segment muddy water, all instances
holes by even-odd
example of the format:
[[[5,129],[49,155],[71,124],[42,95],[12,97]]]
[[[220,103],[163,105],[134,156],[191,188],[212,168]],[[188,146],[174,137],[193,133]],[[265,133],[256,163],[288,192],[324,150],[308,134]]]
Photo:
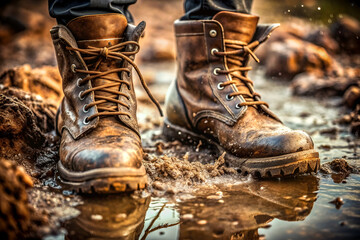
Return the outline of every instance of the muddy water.
[[[68,232],[56,237],[60,239],[187,239],[356,239],[360,234],[360,175],[353,174],[336,184],[331,176],[320,174],[264,181],[254,180],[250,177],[234,179],[224,176],[215,178],[195,187],[197,189],[190,193],[182,193],[174,196],[152,197],[147,192],[135,193],[131,195],[121,195],[84,197],[84,203],[77,207],[81,213],[78,217],[68,221],[63,225]],[[306,130],[312,136],[321,156],[322,163],[341,157],[347,158],[349,163],[360,166],[357,151],[358,142],[349,135],[346,128],[333,125],[333,120],[339,116],[338,108],[333,107],[340,103],[337,99],[319,101],[315,99],[292,97],[287,85],[280,82],[265,80],[260,69],[252,74],[258,90],[271,107],[289,127]],[[151,87],[159,98],[163,100],[169,81],[174,78],[174,64],[157,64],[155,73],[153,65],[143,65],[141,69],[158,79]],[[142,106],[139,110],[139,121],[156,117],[156,113]],[[159,133],[159,128],[143,131],[144,144],[151,144],[151,135]],[[339,206],[329,203],[338,197],[342,198],[344,204]],[[137,96],[143,97],[140,91]]]

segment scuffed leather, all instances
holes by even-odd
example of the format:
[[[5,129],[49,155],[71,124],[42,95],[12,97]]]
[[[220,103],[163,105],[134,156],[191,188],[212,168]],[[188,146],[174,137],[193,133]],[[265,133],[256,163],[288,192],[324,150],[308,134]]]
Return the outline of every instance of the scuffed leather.
[[[143,155],[140,137],[136,133],[125,126],[121,125],[115,118],[103,118],[99,123],[95,130],[91,131],[83,137],[75,141],[69,133],[68,131],[63,131],[60,146],[60,159],[64,167],[71,171],[77,172],[81,172],[93,169],[113,167],[115,168],[128,167],[139,169],[142,165]]]
[[[71,69],[71,65],[74,64],[80,69],[88,70],[85,63],[79,54],[75,53],[70,53],[66,48],[66,46],[77,47],[77,43],[72,34],[64,25],[59,25],[52,28],[51,33],[56,54],[59,71],[63,80],[62,84],[63,86],[64,97],[60,106],[59,117],[57,123],[57,128],[60,133],[65,129],[71,134],[74,139],[77,139],[86,132],[96,127],[98,122],[98,118],[93,120],[87,125],[83,125],[83,121],[86,117],[98,112],[96,107],[90,109],[88,113],[84,113],[82,110],[83,104],[88,104],[94,101],[94,94],[92,93],[87,95],[84,100],[80,100],[79,97],[80,92],[92,87],[90,81],[80,87],[77,86],[76,82],[78,78],[84,78],[88,75],[80,73],[74,73]]]
[[[67,46],[75,48],[79,46],[83,48],[90,46],[100,47],[125,41],[138,41],[145,28],[145,23],[141,23],[137,27],[130,25],[121,14],[105,14],[99,15],[80,17],[68,23],[74,29],[70,31],[68,27],[61,25],[55,26],[51,31],[56,53],[59,68],[63,81],[64,98],[59,108],[57,116],[57,129],[61,136],[61,141],[59,153],[62,165],[67,169],[74,172],[81,172],[101,168],[127,168],[140,169],[142,165],[143,154],[136,115],[136,99],[131,75],[121,71],[121,77],[112,72],[112,77],[119,77],[130,84],[129,88],[124,84],[120,84],[120,91],[130,97],[119,96],[120,99],[131,107],[124,109],[119,103],[117,107],[131,116],[122,116],[96,117],[87,124],[84,123],[84,119],[98,112],[96,105],[88,109],[88,113],[83,111],[84,105],[95,101],[94,93],[87,94],[82,101],[79,97],[79,92],[103,84],[106,80],[96,79],[83,85],[77,86],[78,78],[85,78],[87,74],[72,71],[71,65],[75,64],[78,69],[88,70],[87,66],[81,55],[74,51],[66,50]],[[113,68],[127,68],[131,70],[132,66],[124,61],[104,60],[100,66],[100,71],[107,71]]]
[[[170,123],[182,127],[213,140],[220,144],[226,150],[237,157],[271,157],[313,149],[313,142],[307,134],[301,131],[294,131],[283,125],[281,121],[265,105],[257,106],[244,106],[239,109],[235,107],[237,103],[245,102],[243,97],[239,96],[230,101],[225,100],[225,96],[236,89],[229,87],[219,90],[217,84],[225,81],[231,76],[227,75],[213,75],[213,68],[229,69],[225,57],[221,58],[211,55],[211,49],[216,48],[224,52],[224,38],[252,42],[255,41],[264,42],[273,30],[278,26],[277,24],[257,26],[257,18],[249,18],[250,23],[236,22],[236,13],[228,13],[224,12],[219,14],[217,20],[175,21],[175,28],[177,44],[178,62],[178,70],[176,82],[169,91],[174,92],[178,88],[178,96],[174,95],[175,100],[180,97],[181,101],[173,100],[169,94],[166,102],[167,118]],[[180,108],[187,114],[187,118],[179,118],[180,114],[173,110]],[[226,22],[228,31],[219,22],[230,21],[230,23]],[[218,32],[215,37],[209,34],[212,29]],[[239,18],[247,20],[248,16],[239,16]],[[246,57],[244,65],[249,61]]]

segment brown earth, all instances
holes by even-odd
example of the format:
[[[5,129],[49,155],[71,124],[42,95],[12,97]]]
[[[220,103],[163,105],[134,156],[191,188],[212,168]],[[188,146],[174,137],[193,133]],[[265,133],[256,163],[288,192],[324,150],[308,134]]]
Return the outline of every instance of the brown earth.
[[[55,164],[58,159],[58,147],[59,139],[54,132],[54,118],[61,95],[60,78],[55,66],[56,62],[49,32],[55,21],[47,16],[47,2],[40,0],[15,1],[0,10],[0,144],[0,178],[1,212],[6,218],[0,218],[0,235],[5,231],[9,237],[19,238],[26,228],[31,239],[59,233],[61,222],[79,213],[72,208],[81,202],[81,197],[72,195],[66,196],[56,193],[43,186],[44,181],[55,178]],[[344,115],[342,123],[351,124],[353,133],[358,135],[360,131],[359,80],[359,56],[352,53],[359,53],[359,43],[353,36],[358,36],[359,23],[352,19],[344,18],[335,23],[328,29],[305,25],[299,26],[284,26],[273,34],[265,48],[260,48],[258,53],[261,57],[268,75],[275,78],[295,78],[292,84],[295,94],[301,95],[338,96],[344,95],[344,102],[354,111],[348,115]],[[211,150],[200,146],[184,146],[177,142],[165,142],[157,132],[143,147],[146,154],[144,161],[150,180],[151,186],[148,190],[155,196],[193,190],[194,185],[209,184],[221,176],[226,180],[227,175],[234,179],[237,175],[235,170],[227,167],[222,156],[218,159],[213,156]],[[144,16],[149,25],[142,44],[142,50],[138,62],[173,60],[175,56],[174,37],[171,24],[164,25],[163,22],[171,22],[182,15],[182,1],[170,1],[161,8],[164,1],[141,1],[142,7],[131,6],[131,10],[135,16]],[[332,176],[335,181],[343,181],[349,173],[359,173],[356,169],[348,165],[345,160],[341,159],[322,165],[322,171]],[[142,132],[158,130],[161,125],[160,120],[151,118],[141,122],[140,127]],[[23,165],[37,187],[28,190],[28,197],[25,191],[31,180],[17,165]],[[139,109],[147,108],[147,103],[139,100]],[[9,204],[14,204],[16,211],[9,214]],[[157,17],[163,11],[174,13],[164,15],[166,19]],[[156,86],[155,75],[148,77]],[[136,17],[136,23],[143,19]],[[152,12],[147,11],[151,5]],[[284,64],[272,64],[280,62]]]

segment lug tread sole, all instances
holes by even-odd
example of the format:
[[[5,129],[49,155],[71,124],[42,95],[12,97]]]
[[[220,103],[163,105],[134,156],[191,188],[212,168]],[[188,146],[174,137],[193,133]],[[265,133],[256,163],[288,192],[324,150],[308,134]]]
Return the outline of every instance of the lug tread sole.
[[[147,181],[147,177],[146,175],[142,177],[114,177],[100,178],[88,180],[80,182],[72,182],[61,179],[62,184],[66,185],[67,188],[81,194],[81,193],[86,194],[106,194],[126,192],[130,192],[144,189],[148,186]]]
[[[199,141],[201,140],[203,144],[215,150],[218,158],[223,152],[226,152],[225,159],[227,166],[235,168],[241,175],[248,175],[250,174],[257,178],[275,178],[296,175],[310,173],[316,173],[320,167],[320,160],[318,152],[314,150],[309,150],[283,155],[271,157],[259,158],[239,158],[225,151],[220,145],[209,139],[178,126],[172,125],[166,118],[164,122],[163,133],[164,137],[169,141],[173,141],[177,140],[186,145],[196,146]]]
[[[127,192],[145,189],[148,181],[145,169],[143,166],[139,169],[135,171],[130,169],[122,168],[118,169],[114,168],[101,168],[87,171],[83,172],[74,172],[70,171],[64,167],[60,160],[57,166],[60,177],[61,183],[66,186],[67,189],[72,190],[78,193],[91,194],[99,194],[116,193]]]

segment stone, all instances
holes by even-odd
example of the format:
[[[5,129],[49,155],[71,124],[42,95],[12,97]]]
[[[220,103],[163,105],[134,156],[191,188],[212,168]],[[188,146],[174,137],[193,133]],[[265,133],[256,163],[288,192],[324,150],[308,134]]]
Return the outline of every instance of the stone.
[[[267,76],[291,80],[297,74],[305,72],[317,72],[317,74],[324,74],[324,72],[331,72],[335,64],[333,58],[327,53],[325,49],[314,44],[295,38],[289,38],[281,42],[275,42],[270,45],[267,54],[265,65],[266,70],[265,72]]]
[[[349,16],[345,16],[341,18],[340,18],[336,21],[330,26],[330,31],[332,36],[338,43],[341,49],[345,51],[350,54],[360,54],[360,22],[354,18],[353,18]]]
[[[300,96],[326,97],[338,96],[342,96],[349,87],[358,83],[359,79],[358,78],[338,77],[321,76],[311,73],[303,73],[297,75],[292,81],[290,86],[292,94]]]
[[[351,108],[354,108],[356,104],[359,104],[360,96],[360,90],[359,86],[350,86],[346,91],[344,95],[344,101],[347,106]]]
[[[318,29],[312,32],[308,35],[306,36],[305,40],[312,43],[316,45],[324,48],[328,53],[333,54],[340,52],[339,51],[339,46],[338,42],[333,39],[329,30],[325,28],[321,29]]]

